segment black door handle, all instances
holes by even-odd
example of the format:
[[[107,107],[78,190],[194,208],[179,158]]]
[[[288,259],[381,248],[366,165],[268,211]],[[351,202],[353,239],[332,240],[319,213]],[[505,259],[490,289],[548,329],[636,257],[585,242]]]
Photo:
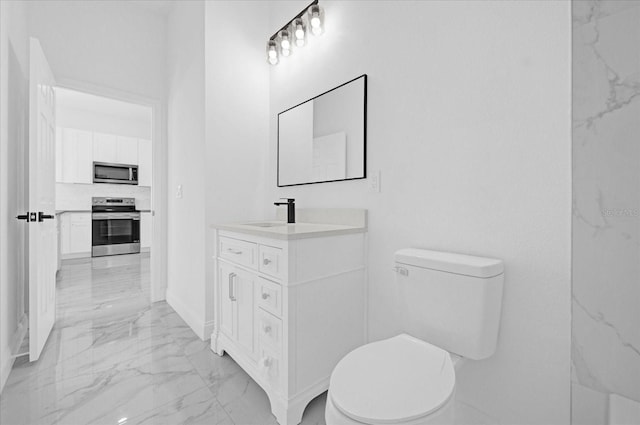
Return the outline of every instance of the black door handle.
[[[39,222],[43,222],[46,219],[53,219],[54,217],[53,215],[49,215],[45,214],[42,212],[38,212],[38,220]]]
[[[28,222],[30,221],[29,218],[29,214],[28,212],[25,214],[21,215],[17,215],[15,218],[19,220],[24,220]]]

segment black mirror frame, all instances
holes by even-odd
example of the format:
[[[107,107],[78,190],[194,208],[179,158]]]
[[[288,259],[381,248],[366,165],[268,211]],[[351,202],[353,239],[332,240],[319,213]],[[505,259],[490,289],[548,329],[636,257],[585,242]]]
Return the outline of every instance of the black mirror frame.
[[[367,179],[367,74],[363,74],[335,87],[283,111],[278,113],[277,128],[277,153],[276,157],[277,163],[277,187],[285,187],[334,182]],[[280,115],[299,106],[311,101],[357,80],[364,77],[363,113],[364,111],[363,120],[363,177],[354,177],[342,179],[331,180],[312,182],[281,185],[279,176],[280,160]]]

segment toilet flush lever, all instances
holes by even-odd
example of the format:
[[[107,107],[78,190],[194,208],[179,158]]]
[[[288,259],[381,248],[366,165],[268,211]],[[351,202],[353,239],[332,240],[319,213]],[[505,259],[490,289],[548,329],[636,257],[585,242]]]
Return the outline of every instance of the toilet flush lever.
[[[396,266],[392,269],[397,273],[398,273],[403,276],[408,276],[409,274],[409,273],[408,269],[398,266]]]

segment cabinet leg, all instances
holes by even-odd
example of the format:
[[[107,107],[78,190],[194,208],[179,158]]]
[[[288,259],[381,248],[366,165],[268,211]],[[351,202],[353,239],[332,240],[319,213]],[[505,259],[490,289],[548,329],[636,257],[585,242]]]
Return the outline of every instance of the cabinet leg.
[[[223,356],[225,352],[224,348],[217,337],[212,336],[211,341],[211,348],[213,352],[222,357]]]
[[[296,425],[300,424],[305,409],[309,401],[305,401],[296,403],[290,403],[286,408],[284,403],[274,397],[269,396],[270,402],[271,402],[272,412],[280,425]]]

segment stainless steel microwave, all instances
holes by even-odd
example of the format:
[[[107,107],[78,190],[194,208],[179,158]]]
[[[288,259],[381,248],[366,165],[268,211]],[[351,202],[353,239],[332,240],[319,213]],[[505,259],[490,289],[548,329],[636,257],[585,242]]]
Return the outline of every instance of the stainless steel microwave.
[[[112,163],[94,162],[93,167],[94,171],[93,180],[94,183],[102,183],[123,184],[138,185],[138,165],[118,164]]]

